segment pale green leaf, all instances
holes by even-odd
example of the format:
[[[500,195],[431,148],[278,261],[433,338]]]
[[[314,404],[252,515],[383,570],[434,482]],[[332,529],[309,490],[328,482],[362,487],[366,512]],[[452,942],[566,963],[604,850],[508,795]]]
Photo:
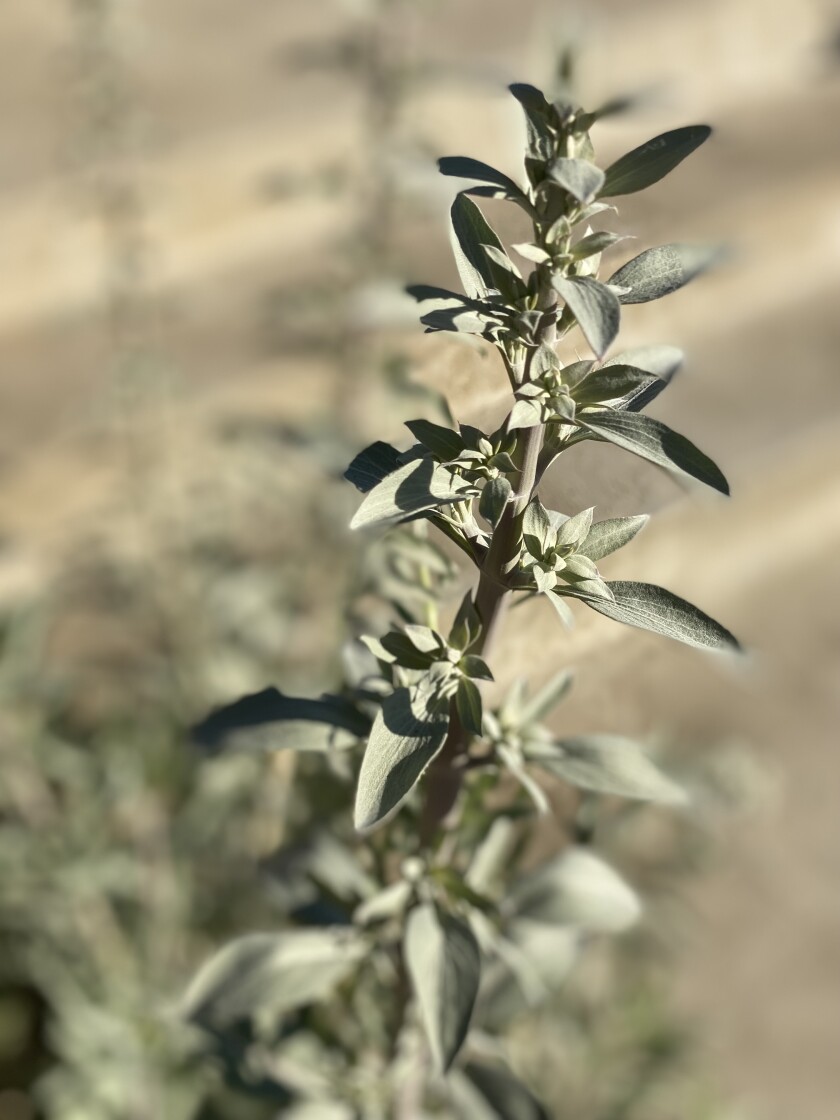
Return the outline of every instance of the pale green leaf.
[[[462,500],[477,492],[477,488],[443,466],[425,458],[408,462],[387,476],[366,495],[350,524],[351,529],[368,528],[401,520],[421,512]]]
[[[411,911],[407,920],[404,946],[406,964],[436,1067],[442,1074],[450,1067],[465,1040],[479,985],[481,966],[479,949],[472,931],[463,920],[430,904],[424,904]]]
[[[499,239],[477,206],[464,193],[457,195],[451,209],[452,235],[452,247],[461,280],[467,296],[473,299],[483,299],[494,290],[501,292],[507,298],[516,299],[525,294],[524,284],[514,276],[510,270],[492,260],[484,249],[489,246],[504,254],[504,249]]]
[[[442,461],[456,459],[464,447],[464,441],[460,434],[442,425],[423,419],[419,419],[406,422],[406,426],[420,443]]]
[[[594,164],[584,159],[560,158],[553,162],[549,169],[549,177],[572,195],[579,203],[586,204],[592,202],[596,197],[604,184],[605,178],[604,172]]]
[[[669,244],[644,251],[626,264],[610,277],[609,284],[627,290],[618,296],[620,304],[637,304],[659,299],[679,289],[706,270],[722,257],[721,248],[715,248],[677,244]]]
[[[739,643],[729,631],[692,604],[656,585],[631,581],[610,581],[608,585],[613,594],[613,602],[591,599],[577,588],[566,588],[566,594],[578,597],[595,610],[616,621],[674,639],[698,648],[740,650]]]
[[[225,1031],[245,1019],[257,1019],[263,1022],[323,998],[346,976],[368,951],[367,946],[353,930],[342,928],[296,929],[273,933],[255,933],[244,936],[228,944],[202,966],[190,985],[183,1000],[182,1014],[191,1021],[213,1031]]]
[[[725,495],[729,495],[729,486],[724,476],[714,462],[685,437],[671,430],[667,425],[644,414],[617,410],[583,413],[579,418],[580,424],[598,437],[661,467],[694,478]]]
[[[512,486],[508,479],[502,476],[490,480],[484,485],[479,502],[479,512],[491,525],[496,526],[512,494]]]
[[[596,561],[614,552],[630,542],[649,520],[648,515],[638,515],[633,517],[607,519],[593,524],[586,538],[577,551],[595,561]]]
[[[637,192],[659,181],[702,144],[711,135],[711,129],[706,124],[684,127],[661,134],[621,157],[607,169],[605,181],[600,192],[600,197],[613,197]]]
[[[620,305],[617,297],[607,286],[589,277],[566,277],[557,275],[551,280],[555,289],[571,310],[583,333],[596,355],[602,358],[618,333],[620,319]]]
[[[526,746],[526,758],[574,786],[602,793],[672,804],[683,804],[687,800],[684,791],[653,764],[644,749],[636,741],[613,735],[584,735],[547,743],[533,742]]]
[[[538,691],[534,696],[523,702],[519,715],[519,720],[523,725],[541,721],[546,716],[568,695],[574,680],[574,673],[568,669],[563,669],[551,678]]]
[[[470,1062],[460,1074],[453,1078],[452,1092],[459,1110],[459,1115],[470,1120],[549,1120],[549,1115],[527,1087],[506,1068]]]
[[[456,695],[456,705],[459,718],[464,729],[470,734],[480,736],[482,732],[482,701],[480,692],[473,680],[464,676],[458,683]]]
[[[354,817],[355,827],[361,831],[371,829],[402,802],[442,746],[447,734],[449,721],[447,708],[441,708],[428,683],[424,681],[410,688],[398,688],[384,701],[372,727],[359,774]]]
[[[491,184],[501,189],[505,197],[521,203],[528,203],[527,197],[519,186],[510,177],[481,161],[468,157],[455,156],[438,159],[438,167],[442,175],[473,180],[480,182]]]
[[[520,880],[514,889],[512,901],[517,913],[533,920],[549,924],[566,924],[592,931],[619,932],[634,924],[642,911],[637,896],[614,869],[593,853],[583,848],[569,848]]]

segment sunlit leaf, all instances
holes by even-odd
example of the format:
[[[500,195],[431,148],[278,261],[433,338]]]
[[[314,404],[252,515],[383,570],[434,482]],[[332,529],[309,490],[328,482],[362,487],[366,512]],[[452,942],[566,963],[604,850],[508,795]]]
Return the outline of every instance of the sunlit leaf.
[[[477,492],[477,488],[458,475],[427,458],[407,462],[391,473],[369,491],[350,523],[352,529],[367,528],[404,519],[414,514],[458,501]]]
[[[447,706],[442,709],[426,681],[409,688],[397,688],[384,702],[374,721],[363,759],[358,781],[354,819],[355,827],[361,831],[369,830],[400,804],[414,786],[424,770],[441,748],[446,737],[449,721]]]
[[[584,413],[579,419],[580,424],[600,438],[668,470],[692,477],[725,495],[729,495],[729,486],[724,476],[714,462],[685,437],[675,432],[663,423],[644,414],[617,410]]]
[[[664,775],[651,761],[644,749],[636,741],[613,735],[584,735],[546,743],[536,742],[528,745],[525,752],[528,759],[574,786],[607,794],[680,805],[686,801],[686,795],[680,787]]]
[[[610,277],[609,284],[626,289],[618,298],[621,304],[637,304],[659,299],[679,289],[720,260],[722,256],[721,249],[680,244],[669,244],[647,250],[631,260]]]
[[[584,335],[597,356],[602,358],[618,333],[620,319],[620,306],[617,296],[605,285],[589,277],[575,277],[555,276],[552,281],[554,288],[570,308]]]
[[[406,923],[405,946],[405,960],[435,1063],[440,1072],[445,1072],[452,1064],[466,1037],[479,986],[481,966],[479,948],[470,927],[461,919],[431,904],[424,904],[412,910]]]
[[[605,181],[600,192],[600,197],[613,197],[637,192],[650,186],[663,178],[707,139],[712,130],[704,124],[680,128],[661,134],[621,157],[607,169]]]

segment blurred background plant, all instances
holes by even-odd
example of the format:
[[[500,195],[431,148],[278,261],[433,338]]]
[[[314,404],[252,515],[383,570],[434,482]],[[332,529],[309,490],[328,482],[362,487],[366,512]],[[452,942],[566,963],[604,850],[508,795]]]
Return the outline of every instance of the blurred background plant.
[[[309,544],[345,522],[353,497],[328,479],[366,439],[359,414],[403,418],[403,401],[392,401],[419,351],[395,329],[402,310],[392,293],[425,246],[430,198],[422,157],[452,147],[415,127],[416,105],[406,114],[412,83],[445,102],[447,88],[476,100],[524,71],[509,64],[502,34],[495,59],[459,74],[459,61],[425,60],[416,21],[435,20],[440,41],[461,32],[439,5],[369,4],[336,16],[336,39],[313,27],[316,49],[291,48],[300,65],[324,67],[293,79],[311,94],[321,80],[353,102],[352,138],[304,177],[261,174],[262,199],[309,199],[314,187],[340,195],[341,229],[311,282],[274,284],[284,250],[281,232],[259,294],[238,303],[231,283],[220,301],[244,322],[245,344],[211,355],[213,302],[204,309],[210,343],[194,357],[233,379],[239,359],[268,363],[281,352],[299,357],[310,391],[274,397],[260,383],[252,405],[197,403],[182,336],[195,310],[158,277],[170,267],[150,195],[148,147],[158,126],[137,71],[148,31],[141,8],[102,0],[75,0],[52,28],[20,15],[62,75],[56,105],[64,181],[84,224],[94,213],[102,250],[92,254],[93,343],[66,350],[68,364],[98,371],[71,407],[56,406],[62,423],[85,439],[81,462],[104,461],[120,481],[71,533],[42,538],[51,559],[20,580],[13,563],[4,569],[0,828],[0,1113],[8,1119],[270,1116],[277,1106],[221,1086],[196,1057],[171,1010],[197,960],[235,932],[275,924],[291,907],[281,852],[331,813],[331,786],[315,782],[305,762],[293,791],[290,760],[204,759],[187,746],[186,728],[213,704],[271,681],[312,694],[331,682],[347,587],[400,577],[389,556],[319,568]],[[649,901],[650,922],[620,945],[604,946],[560,998],[515,1024],[514,1051],[549,1099],[583,1120],[668,1116],[730,1117],[692,1056],[690,1033],[672,1006],[663,944],[680,937],[683,886],[725,832],[728,811],[763,786],[742,755],[701,737],[662,748],[709,795],[691,820],[627,822],[623,867]],[[89,479],[62,444],[49,485],[81,506]],[[816,40],[825,22],[819,5],[804,6],[790,48]],[[802,392],[817,402],[825,391],[823,347],[816,347]],[[60,387],[61,346],[35,362],[46,371],[46,399]],[[391,194],[414,167],[416,218]],[[3,531],[14,563],[22,518],[5,507]],[[16,500],[27,514],[43,503],[43,490],[19,488]],[[834,94],[816,85],[808,104],[824,111]],[[343,376],[348,368],[363,378],[370,407],[358,407],[358,381]],[[529,11],[545,51],[546,9]],[[183,57],[183,81],[204,62],[189,51]],[[459,382],[463,360],[445,358],[446,378]],[[73,281],[85,289],[86,263],[74,257]],[[287,45],[272,60],[291,73]],[[393,94],[383,121],[382,82]],[[746,15],[732,26],[759,34]],[[194,408],[204,427],[183,420]],[[810,331],[819,304],[802,319]],[[391,162],[394,175],[370,174]]]

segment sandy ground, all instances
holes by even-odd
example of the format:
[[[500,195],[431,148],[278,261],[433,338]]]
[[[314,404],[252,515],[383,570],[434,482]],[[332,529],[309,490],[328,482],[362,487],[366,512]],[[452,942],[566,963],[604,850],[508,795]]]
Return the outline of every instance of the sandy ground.
[[[609,449],[588,449],[553,486],[560,502],[597,501],[602,514],[669,507],[612,570],[660,581],[727,621],[754,653],[740,670],[586,618],[570,643],[539,613],[517,659],[550,649],[580,666],[574,721],[590,699],[614,729],[744,739],[781,779],[782,803],[744,823],[692,899],[698,915],[676,988],[680,1005],[703,1021],[713,1067],[726,1087],[760,1120],[833,1120],[840,1111],[840,836],[838,747],[840,619],[835,557],[840,538],[840,316],[839,72],[828,47],[840,18],[833,3],[743,0],[596,6],[430,0],[414,6],[403,33],[408,56],[439,63],[438,76],[411,99],[409,133],[436,154],[463,151],[516,170],[517,116],[501,88],[506,80],[545,80],[553,44],[572,32],[582,42],[583,86],[594,100],[630,89],[649,93],[639,112],[603,127],[601,150],[616,153],[669,126],[705,118],[717,127],[714,141],[662,186],[621,206],[620,227],[644,230],[645,243],[710,238],[733,246],[730,264],[665,302],[627,311],[625,342],[675,341],[691,356],[686,373],[657,409],[719,460],[734,484],[730,503],[694,499],[644,465],[611,473],[618,460]],[[266,345],[259,326],[269,292],[309,283],[340,243],[348,209],[340,194],[311,188],[291,196],[270,186],[352,158],[361,138],[360,99],[345,75],[294,69],[304,42],[320,43],[352,21],[351,3],[331,9],[284,0],[251,0],[245,13],[229,0],[139,0],[121,7],[110,65],[131,90],[137,145],[94,161],[89,121],[100,92],[72,79],[91,44],[66,5],[7,0],[0,11],[0,247],[6,280],[0,292],[1,595],[30,591],[112,504],[121,469],[113,435],[120,361],[107,331],[105,310],[133,266],[138,233],[150,295],[143,304],[142,328],[167,371],[128,408],[142,439],[156,441],[165,425],[165,470],[200,473],[203,451],[219,418],[235,413],[288,420],[315,415],[329,379],[322,359]],[[497,400],[478,359],[415,335],[410,344],[428,380],[446,383],[471,408],[492,412]],[[420,219],[412,208],[399,238],[414,257],[410,278],[432,282],[452,278],[442,223],[447,193],[434,186]],[[130,187],[136,217],[106,229],[90,198],[103,181]],[[427,166],[407,165],[417,190],[433,182]]]

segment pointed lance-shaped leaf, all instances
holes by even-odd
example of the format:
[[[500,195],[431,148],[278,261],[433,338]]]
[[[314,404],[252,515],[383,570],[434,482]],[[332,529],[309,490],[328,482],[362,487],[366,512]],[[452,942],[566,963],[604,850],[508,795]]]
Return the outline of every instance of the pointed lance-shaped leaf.
[[[350,523],[351,529],[367,528],[405,519],[417,513],[460,501],[477,492],[477,488],[458,475],[428,458],[410,461],[391,473],[369,491]]]
[[[459,1109],[458,1115],[474,1120],[549,1120],[549,1114],[526,1086],[509,1070],[499,1065],[471,1062],[466,1065],[462,1074],[452,1076],[452,1094]]]
[[[361,766],[356,795],[354,819],[355,826],[360,832],[373,828],[408,795],[425,769],[443,745],[449,726],[448,707],[441,708],[426,680],[409,688],[397,688],[383,703],[374,721]]]
[[[631,517],[608,519],[593,524],[583,544],[577,550],[579,554],[596,561],[614,552],[630,542],[647,523],[649,519],[648,515],[639,515]]]
[[[568,924],[597,932],[619,932],[634,924],[640,915],[641,906],[635,893],[613,868],[593,853],[581,848],[572,847],[538,867],[535,871],[519,879],[511,895],[517,915],[549,924]]]
[[[618,333],[620,318],[620,306],[617,296],[605,285],[589,277],[575,277],[555,276],[552,280],[553,287],[570,308],[591,347],[598,357],[603,357]]]
[[[508,479],[501,475],[488,481],[483,488],[479,504],[479,513],[494,527],[498,522],[506,505],[512,494],[512,486]]]
[[[509,90],[523,108],[526,119],[528,138],[528,154],[531,159],[543,160],[549,158],[552,153],[554,142],[548,119],[551,108],[543,93],[533,86],[523,83],[516,83],[509,86]]]
[[[620,268],[609,278],[609,284],[626,289],[618,298],[621,304],[637,304],[659,299],[679,289],[723,258],[723,253],[719,247],[706,247],[674,243],[646,250]]]
[[[404,947],[406,964],[436,1067],[442,1073],[449,1069],[466,1037],[479,986],[481,966],[479,948],[470,927],[461,919],[440,909],[432,904],[424,904],[411,911],[407,920]]]
[[[719,468],[687,438],[675,432],[663,423],[644,414],[615,410],[604,410],[579,415],[579,423],[599,438],[622,448],[661,467],[696,479],[725,495],[729,494],[728,483]]]
[[[453,430],[444,426],[425,419],[407,421],[405,425],[420,443],[441,460],[445,462],[457,458],[464,447],[464,441],[461,435]]]
[[[651,374],[653,378],[650,383],[639,387],[625,396],[620,405],[623,409],[634,412],[638,412],[653,400],[665,389],[684,362],[684,353],[676,347],[663,345],[632,348],[615,356],[604,363],[604,367],[616,364],[624,364],[645,370]]]
[[[551,743],[535,742],[525,747],[526,759],[538,765],[576,787],[606,794],[671,804],[683,804],[686,800],[685,792],[654,765],[643,748],[636,741],[613,735],[584,735],[564,739]]]
[[[507,298],[516,299],[525,294],[524,284],[507,268],[493,260],[485,250],[486,245],[505,255],[504,247],[478,207],[462,192],[456,196],[450,211],[452,227],[452,247],[461,280],[467,296],[473,299],[483,299],[492,291],[499,291]]]
[[[589,160],[570,158],[559,158],[552,163],[549,169],[549,177],[582,204],[587,204],[595,199],[604,183],[604,172]]]
[[[465,731],[472,735],[480,736],[482,732],[482,716],[483,710],[481,694],[474,681],[464,676],[458,683],[456,695],[456,706],[459,718]]]
[[[247,1018],[275,1017],[323,998],[342,980],[368,951],[367,943],[354,931],[345,927],[344,928],[298,929],[274,933],[253,933],[230,942],[201,967],[185,994],[181,1010],[184,1017],[209,1030],[223,1032]]]
[[[575,588],[564,588],[564,594],[580,599],[593,609],[618,622],[665,636],[692,646],[705,649],[739,651],[741,647],[733,635],[724,627],[692,604],[659,586],[636,581],[611,581],[607,584],[613,594],[613,601],[593,598]]]
[[[490,184],[501,189],[506,197],[518,202],[524,202],[530,207],[527,197],[520,187],[510,177],[481,161],[468,157],[455,156],[438,159],[438,168],[443,175],[467,179]]]
[[[621,157],[607,169],[605,181],[599,197],[613,197],[637,192],[657,182],[663,178],[707,139],[712,131],[706,124],[684,127],[661,134]]]
[[[658,379],[646,370],[627,365],[613,363],[598,368],[589,373],[573,390],[574,399],[578,405],[596,404],[606,401],[615,401],[635,393],[649,386]]]

